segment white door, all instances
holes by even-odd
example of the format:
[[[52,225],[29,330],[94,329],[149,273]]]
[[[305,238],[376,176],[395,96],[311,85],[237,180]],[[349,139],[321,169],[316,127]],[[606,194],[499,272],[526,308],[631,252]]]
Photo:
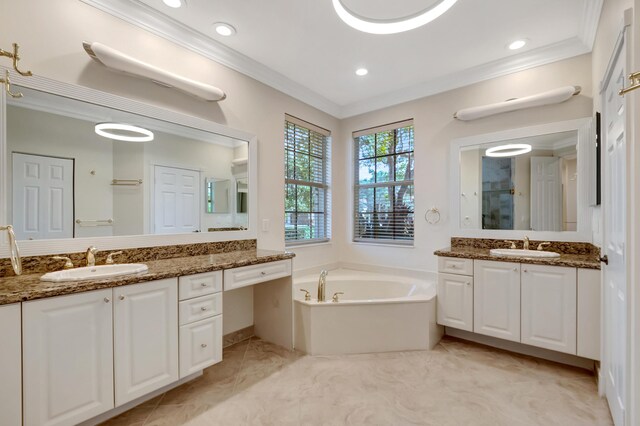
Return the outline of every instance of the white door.
[[[0,306],[0,340],[1,344],[0,355],[0,406],[0,424],[4,426],[22,426],[22,365],[21,318],[21,303],[15,303],[8,305]]]
[[[520,342],[520,264],[516,263],[474,260],[474,332],[504,339]]]
[[[438,276],[437,301],[437,322],[442,325],[468,331],[473,331],[473,277],[459,275],[439,273]]]
[[[522,270],[521,277],[521,343],[572,354],[576,354],[577,348],[577,275],[576,268],[526,264],[521,266]]]
[[[562,188],[559,161],[559,157],[531,157],[531,229],[538,231],[562,231]]]
[[[192,170],[160,166],[154,166],[154,202],[153,221],[156,234],[168,234],[194,232],[200,232],[200,199],[204,197],[200,192],[200,172]]]
[[[178,316],[177,279],[173,278],[158,281],[113,288],[114,308],[114,346],[115,368],[115,405],[119,406],[173,382],[178,380]]]
[[[23,384],[24,426],[74,425],[114,408],[113,389],[113,342],[111,290],[107,289],[73,295],[23,302]]]
[[[602,119],[604,186],[603,214],[604,218],[604,251],[608,259],[608,265],[604,265],[604,302],[603,307],[604,329],[604,359],[603,368],[605,376],[605,392],[615,425],[625,425],[625,394],[627,363],[626,356],[627,326],[626,267],[626,160],[627,152],[625,128],[625,98],[618,95],[618,91],[623,85],[626,79],[624,54],[625,50],[623,42],[608,79],[603,84],[603,110]]]
[[[17,240],[35,239],[73,238],[73,180],[74,160],[27,154],[13,153],[13,177],[12,186],[13,198],[12,218]]]

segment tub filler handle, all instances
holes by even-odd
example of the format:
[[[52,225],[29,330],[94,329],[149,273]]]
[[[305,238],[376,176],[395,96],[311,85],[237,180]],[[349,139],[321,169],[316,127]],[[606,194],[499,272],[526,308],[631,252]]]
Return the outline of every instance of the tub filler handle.
[[[305,301],[309,301],[311,300],[311,296],[309,292],[305,289],[301,289],[299,290],[305,292]]]
[[[339,301],[339,295],[343,295],[345,293],[343,292],[335,292],[332,298],[332,302],[334,303],[338,303]]]

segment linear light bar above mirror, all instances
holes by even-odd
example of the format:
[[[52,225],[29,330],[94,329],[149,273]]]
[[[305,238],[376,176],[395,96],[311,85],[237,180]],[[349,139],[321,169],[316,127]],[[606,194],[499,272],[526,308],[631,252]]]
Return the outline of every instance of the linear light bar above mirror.
[[[256,136],[215,123],[91,89],[36,77],[16,82],[26,97],[14,101],[2,96],[2,107],[6,112],[6,137],[0,137],[0,173],[2,177],[0,188],[0,223],[13,223],[24,255],[79,251],[92,244],[102,249],[164,245],[255,238],[257,217],[257,146]],[[240,210],[230,201],[227,212],[214,215],[208,213],[207,178],[213,176],[231,181],[230,188],[243,187],[242,194],[228,194],[234,199],[241,195],[244,201]],[[132,125],[153,134],[153,140],[135,143],[95,134],[95,124],[107,122]],[[9,256],[4,242],[0,248],[0,257]],[[129,135],[128,130],[110,130]],[[46,210],[37,206],[48,205]]]

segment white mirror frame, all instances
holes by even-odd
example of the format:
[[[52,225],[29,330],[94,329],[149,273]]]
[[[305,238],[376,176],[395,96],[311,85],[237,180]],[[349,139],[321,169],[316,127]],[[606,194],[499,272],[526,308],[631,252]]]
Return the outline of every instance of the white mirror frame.
[[[250,239],[257,239],[258,197],[257,170],[258,157],[257,137],[250,133],[225,126],[221,124],[150,105],[137,101],[89,88],[61,82],[38,76],[23,77],[11,72],[12,84],[57,95],[92,103],[214,133],[249,142],[249,158],[248,175],[250,191],[247,230],[192,233],[183,234],[141,235],[60,239],[25,241],[19,241],[21,256],[42,255],[56,253],[84,252],[90,245],[94,245],[101,251],[114,249],[172,245]],[[6,224],[7,214],[7,167],[8,159],[6,133],[7,135],[7,95],[4,89],[0,91],[0,225]],[[3,234],[0,238],[0,258],[9,258],[9,249],[7,239]],[[0,66],[0,71],[3,75],[6,68]]]
[[[451,236],[462,237],[520,240],[526,235],[535,240],[568,241],[575,241],[592,242],[592,207],[595,203],[595,141],[591,118],[574,120],[550,123],[541,125],[467,137],[453,140],[450,147],[450,177],[449,181],[450,207],[450,220]],[[465,147],[540,135],[569,131],[578,131],[577,151],[578,165],[577,204],[578,218],[577,231],[559,231],[501,230],[468,229],[460,227],[460,171],[459,154],[461,149]]]

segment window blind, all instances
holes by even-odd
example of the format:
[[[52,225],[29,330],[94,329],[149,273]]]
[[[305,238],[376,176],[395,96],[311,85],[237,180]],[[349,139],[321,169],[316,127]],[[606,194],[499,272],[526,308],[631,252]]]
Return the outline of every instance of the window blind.
[[[402,244],[412,245],[414,237],[414,132],[412,119],[401,122],[353,133],[354,143],[355,174],[354,197],[354,241]]]
[[[330,162],[330,133],[326,130],[286,114],[284,135],[285,151],[285,241],[288,245],[326,241],[330,239],[330,180],[328,169]]]

